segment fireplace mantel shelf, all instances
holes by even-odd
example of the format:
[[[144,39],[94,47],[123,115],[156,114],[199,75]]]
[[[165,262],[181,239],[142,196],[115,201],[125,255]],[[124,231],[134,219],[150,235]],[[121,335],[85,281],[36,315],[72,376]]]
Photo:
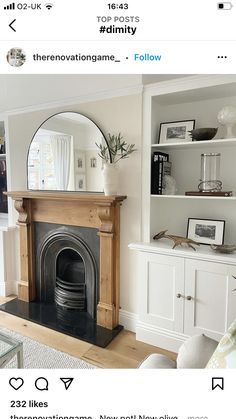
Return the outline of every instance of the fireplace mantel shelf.
[[[102,193],[65,192],[55,191],[10,191],[5,193],[8,196],[14,199],[14,200],[21,199],[25,198],[26,199],[59,200],[68,201],[91,202],[95,204],[112,204],[117,202],[121,202],[127,198],[126,196],[121,196],[117,195],[111,196],[106,196]]]
[[[119,314],[119,290],[120,238],[120,208],[122,201],[126,199],[126,196],[106,196],[101,193],[93,193],[46,191],[11,191],[6,194],[15,201],[15,207],[19,214],[18,223],[20,227],[21,271],[21,279],[19,283],[18,292],[19,299],[25,301],[34,301],[36,297],[35,282],[34,230],[34,223],[37,222],[55,224],[56,229],[58,225],[97,228],[100,241],[100,263],[99,292],[99,301],[97,307],[97,324],[106,328],[111,329],[115,328],[118,324]]]

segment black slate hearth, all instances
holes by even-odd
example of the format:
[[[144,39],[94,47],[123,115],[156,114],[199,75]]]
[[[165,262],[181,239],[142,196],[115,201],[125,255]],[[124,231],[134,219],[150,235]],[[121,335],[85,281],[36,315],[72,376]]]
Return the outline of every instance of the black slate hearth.
[[[88,313],[65,309],[55,305],[55,303],[47,303],[37,302],[37,301],[28,303],[17,299],[15,299],[0,306],[0,310],[33,322],[68,335],[98,346],[104,348],[114,339],[123,328],[123,326],[118,325],[115,329],[110,330],[97,325],[96,322]]]

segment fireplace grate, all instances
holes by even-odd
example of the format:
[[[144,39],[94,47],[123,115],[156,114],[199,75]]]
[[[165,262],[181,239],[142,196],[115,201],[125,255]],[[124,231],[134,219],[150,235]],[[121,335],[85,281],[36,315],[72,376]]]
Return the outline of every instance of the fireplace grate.
[[[55,295],[55,300],[56,304],[68,309],[74,309],[82,311],[86,311],[86,287],[85,283],[79,283],[64,281],[60,278],[58,276],[56,280]]]

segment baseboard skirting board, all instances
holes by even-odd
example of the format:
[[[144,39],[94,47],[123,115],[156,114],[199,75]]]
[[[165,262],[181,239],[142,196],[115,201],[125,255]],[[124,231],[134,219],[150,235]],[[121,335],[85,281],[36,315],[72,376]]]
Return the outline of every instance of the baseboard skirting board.
[[[7,289],[6,284],[5,282],[1,282],[0,285],[0,296],[5,297],[7,296],[6,287]]]
[[[160,328],[156,326],[148,324],[139,320],[137,314],[120,309],[120,320],[119,322],[125,329],[136,333],[136,339],[142,342],[168,350],[174,352],[178,352],[179,348],[182,344],[189,336],[173,331],[168,330]]]
[[[119,322],[125,329],[133,332],[136,333],[136,327],[138,320],[138,315],[134,313],[124,310],[121,309],[119,312]]]
[[[159,328],[155,326],[139,321],[137,321],[136,332],[136,339],[151,345],[159,347],[173,352],[177,352],[182,344],[189,336],[183,334],[168,330]]]
[[[10,281],[12,282],[6,281],[8,282],[0,282],[0,296],[5,297],[6,297],[10,295],[17,295],[17,282],[15,281]]]

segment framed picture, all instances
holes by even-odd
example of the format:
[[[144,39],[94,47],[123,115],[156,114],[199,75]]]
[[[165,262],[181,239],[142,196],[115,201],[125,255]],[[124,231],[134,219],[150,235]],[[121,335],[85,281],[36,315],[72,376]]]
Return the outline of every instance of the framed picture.
[[[75,164],[75,172],[84,172],[85,170],[85,153],[84,153],[79,150],[75,150],[74,152]]]
[[[195,218],[189,218],[188,220],[187,233],[187,237],[201,244],[212,245],[210,244],[222,245],[224,241],[225,224],[224,220],[201,219]]]
[[[159,138],[158,142],[161,143],[167,143],[165,144],[180,142],[188,142],[192,141],[189,131],[195,128],[195,120],[186,120],[184,121],[178,121],[161,123],[160,125]]]
[[[97,166],[97,160],[94,156],[93,158],[90,158],[90,167],[92,168],[96,168]]]
[[[86,178],[85,174],[77,174],[75,177],[75,190],[78,191],[85,191],[86,189]]]

